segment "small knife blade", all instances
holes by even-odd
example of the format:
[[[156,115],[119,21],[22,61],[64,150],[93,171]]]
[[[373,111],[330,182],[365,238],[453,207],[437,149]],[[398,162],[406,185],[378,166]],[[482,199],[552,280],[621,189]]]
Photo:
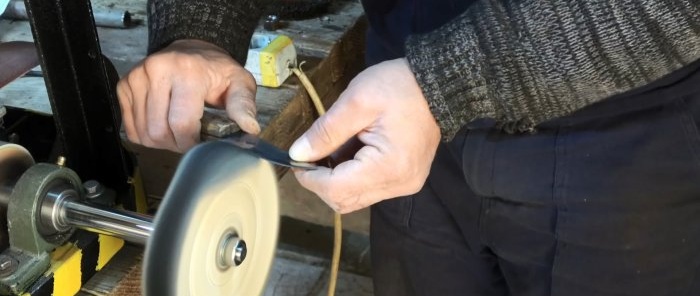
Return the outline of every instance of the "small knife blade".
[[[286,167],[303,169],[308,170],[313,170],[317,168],[317,165],[312,163],[295,161],[289,157],[289,153],[263,140],[254,135],[246,133],[242,131],[238,131],[221,139],[222,141],[243,149],[250,153],[268,161],[274,164]]]

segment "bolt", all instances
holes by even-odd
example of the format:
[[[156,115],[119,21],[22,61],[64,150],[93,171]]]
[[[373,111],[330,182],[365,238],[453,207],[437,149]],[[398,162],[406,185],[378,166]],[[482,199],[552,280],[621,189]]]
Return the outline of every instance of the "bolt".
[[[0,263],[0,270],[6,270],[10,267],[12,263],[11,260],[7,260]]]
[[[56,162],[57,165],[60,166],[64,166],[66,161],[66,158],[63,156],[59,156]]]
[[[241,239],[236,239],[234,247],[234,251],[233,262],[235,266],[239,266],[245,259],[247,254],[247,247],[245,241]]]
[[[10,256],[6,255],[0,255],[0,277],[6,277],[10,275],[16,271],[19,263],[18,261]]]
[[[93,199],[98,197],[101,196],[104,191],[104,187],[98,182],[94,180],[89,180],[83,183],[83,187],[87,193],[86,197],[89,199]]]

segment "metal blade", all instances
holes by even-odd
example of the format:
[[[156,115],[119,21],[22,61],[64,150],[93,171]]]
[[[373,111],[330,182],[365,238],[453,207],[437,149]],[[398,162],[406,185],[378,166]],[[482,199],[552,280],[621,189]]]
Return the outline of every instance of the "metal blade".
[[[20,77],[39,64],[39,62],[34,43],[18,41],[13,41],[11,42],[0,43],[0,87],[1,87]]]
[[[288,152],[284,151],[254,135],[248,134],[242,131],[239,131],[222,139],[221,141],[231,144],[244,150],[252,154],[268,161],[274,164],[286,167],[310,170],[316,169],[318,166],[312,163],[295,161],[290,158]]]

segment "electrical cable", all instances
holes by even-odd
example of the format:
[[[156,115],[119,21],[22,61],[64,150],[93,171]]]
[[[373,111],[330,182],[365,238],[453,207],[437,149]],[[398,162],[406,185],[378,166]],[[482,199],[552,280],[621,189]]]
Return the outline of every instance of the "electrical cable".
[[[334,212],[334,243],[328,289],[327,296],[334,296],[339,270],[340,257],[342,241],[342,221],[341,214],[337,212]],[[326,111],[320,98],[313,85],[301,68],[303,62],[296,67],[290,67],[291,71],[297,76],[307,91],[320,118]]]

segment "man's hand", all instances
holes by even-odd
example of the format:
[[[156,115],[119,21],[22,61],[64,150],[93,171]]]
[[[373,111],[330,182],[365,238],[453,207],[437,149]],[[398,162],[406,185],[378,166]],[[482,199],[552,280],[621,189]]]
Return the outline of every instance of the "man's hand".
[[[179,40],[146,58],[118,83],[117,90],[125,129],[129,140],[146,146],[183,152],[199,142],[202,116],[205,104],[220,108],[226,108],[228,115],[246,132],[256,134],[261,130],[255,118],[255,97],[256,85],[253,77],[224,50],[210,43],[197,40]]]
[[[354,159],[340,163],[332,169],[322,168],[307,171],[295,170],[296,177],[303,186],[319,195],[332,208],[339,213],[346,213],[360,209],[386,199],[412,194],[420,190],[426,179],[440,139],[440,130],[415,79],[405,59],[397,59],[376,65],[365,70],[354,79],[328,112],[314,123],[311,128],[294,143],[290,150],[290,156],[297,161],[316,161],[336,151],[356,136],[363,145],[354,155]]]

